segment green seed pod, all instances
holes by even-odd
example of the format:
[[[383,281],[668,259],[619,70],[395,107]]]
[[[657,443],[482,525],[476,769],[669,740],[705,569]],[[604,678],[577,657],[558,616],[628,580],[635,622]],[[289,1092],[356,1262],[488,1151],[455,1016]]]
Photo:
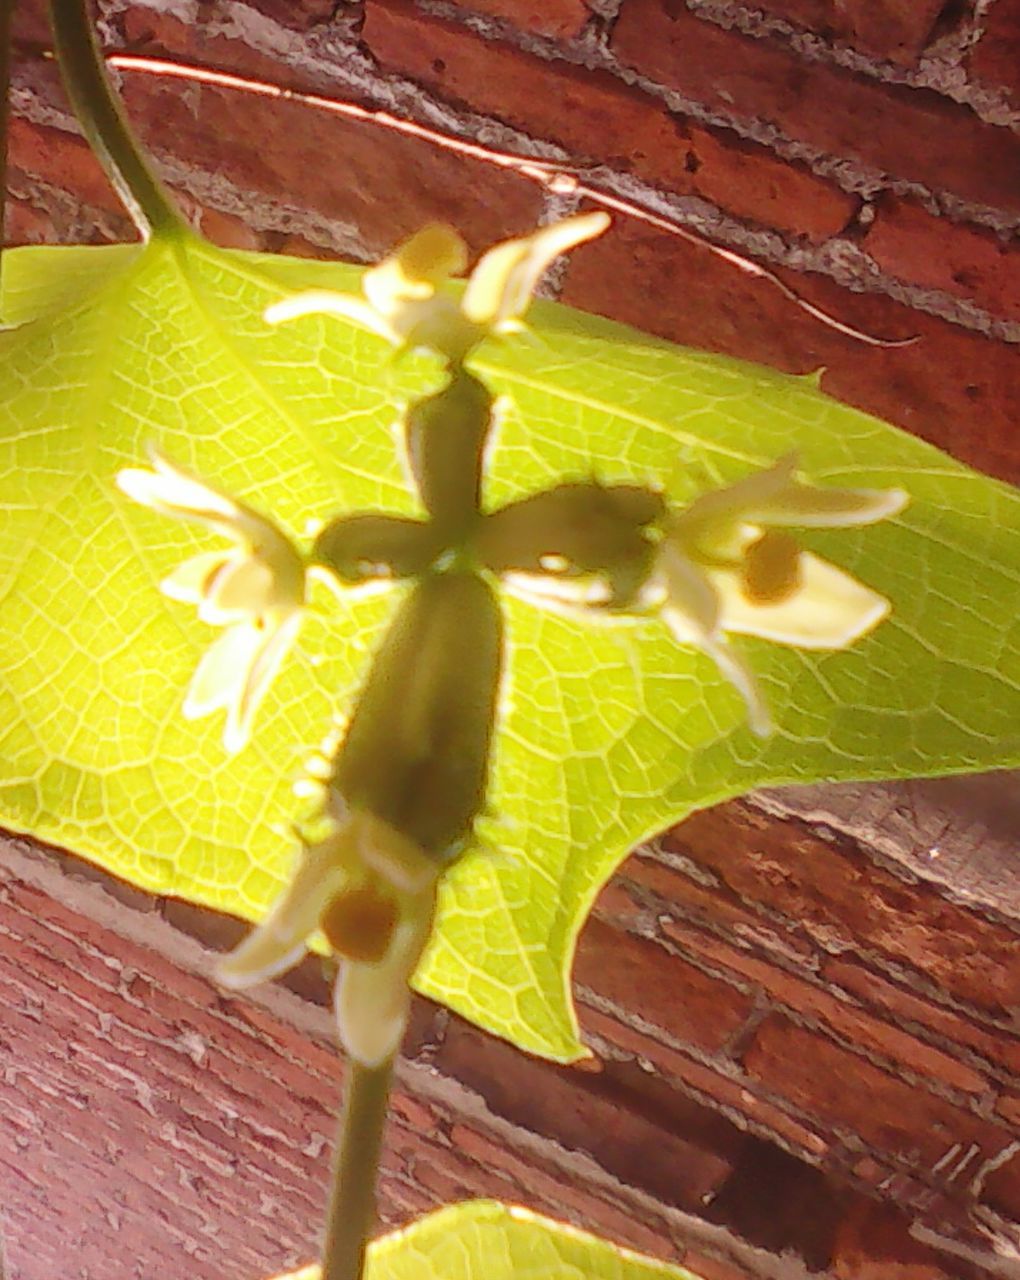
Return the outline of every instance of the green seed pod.
[[[480,381],[461,368],[453,373],[449,383],[439,392],[411,406],[406,417],[405,438],[409,464],[423,503],[448,545],[462,539],[479,513],[482,468],[485,448],[492,424],[493,399],[489,392]]]
[[[460,853],[483,806],[488,778],[489,756],[502,670],[502,620],[499,605],[488,582],[473,573],[452,572],[427,577],[414,587],[398,611],[376,655],[350,721],[332,781],[351,809],[371,812],[431,856],[444,862]]]
[[[603,486],[595,482],[566,483],[511,504],[484,518],[475,531],[472,545],[479,560],[495,573],[515,572],[558,577],[601,575],[609,581],[615,605],[625,603],[646,575],[653,547],[646,530],[665,514],[665,504],[659,493],[632,485]]]
[[[367,513],[335,518],[321,530],[315,541],[312,554],[314,561],[326,567],[343,583],[356,584],[379,578],[400,578],[417,576],[426,571],[442,548],[431,525],[420,521],[399,517]]]

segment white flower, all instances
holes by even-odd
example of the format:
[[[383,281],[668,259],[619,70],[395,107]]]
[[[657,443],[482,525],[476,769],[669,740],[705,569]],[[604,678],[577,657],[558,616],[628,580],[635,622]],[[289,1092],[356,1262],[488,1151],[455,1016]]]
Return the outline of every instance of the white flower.
[[[439,865],[388,824],[362,810],[332,823],[324,838],[305,846],[293,877],[265,919],[218,967],[219,980],[233,989],[245,988],[284,972],[304,957],[310,936],[320,929],[342,962],[335,990],[335,1006],[340,1038],[349,1055],[366,1066],[377,1067],[399,1049],[410,1007],[410,982],[432,930]]]
[[[118,473],[116,483],[131,498],[164,514],[199,522],[231,539],[234,545],[222,551],[203,553],[185,562],[161,583],[162,592],[176,600],[197,605],[201,620],[227,628],[202,656],[182,707],[184,716],[194,719],[224,708],[228,712],[223,745],[232,754],[247,744],[255,712],[298,632],[305,599],[305,566],[298,551],[274,524],[248,507],[204,483],[152,449],[152,470],[129,468]]]
[[[485,337],[521,331],[523,317],[545,269],[557,256],[603,233],[611,219],[602,211],[577,215],[538,229],[532,235],[503,242],[488,250],[477,263],[459,300],[437,288],[466,268],[468,248],[454,228],[441,224],[426,226],[375,267],[366,271],[362,278],[363,297],[322,290],[305,292],[270,306],[264,316],[271,325],[312,313],[329,313],[355,321],[401,348],[429,348],[457,364]]]
[[[752,730],[763,737],[772,731],[770,715],[749,666],[725,640],[725,633],[745,634],[807,650],[845,649],[876,626],[890,610],[889,601],[828,562],[800,548],[784,527],[829,528],[867,525],[897,514],[909,500],[902,490],[820,489],[796,480],[797,455],[790,455],[766,471],[755,473],[729,487],[703,495],[673,517],[660,546],[641,602],[656,608],[678,642],[697,645],[711,657],[744,698]]]

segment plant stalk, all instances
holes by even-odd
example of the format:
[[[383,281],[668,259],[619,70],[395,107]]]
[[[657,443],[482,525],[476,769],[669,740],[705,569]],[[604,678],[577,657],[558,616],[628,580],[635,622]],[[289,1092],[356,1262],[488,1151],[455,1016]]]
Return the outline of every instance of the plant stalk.
[[[181,236],[190,231],[169,193],[155,174],[130,127],[112,87],[89,14],[88,0],[50,0],[50,16],[57,59],[69,98],[86,137],[144,239],[155,236]]]
[[[322,1265],[321,1280],[362,1280],[367,1245],[375,1222],[375,1194],[382,1140],[394,1065],[393,1057],[375,1069],[351,1061],[336,1151]]]

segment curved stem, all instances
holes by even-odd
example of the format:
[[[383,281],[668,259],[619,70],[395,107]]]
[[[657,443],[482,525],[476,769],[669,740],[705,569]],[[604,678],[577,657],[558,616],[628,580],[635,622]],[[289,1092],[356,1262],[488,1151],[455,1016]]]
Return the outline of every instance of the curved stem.
[[[362,1280],[366,1247],[375,1221],[375,1192],[384,1126],[395,1059],[391,1058],[377,1068],[369,1068],[351,1060],[336,1153],[322,1264],[321,1280]]]
[[[133,134],[111,85],[89,15],[88,0],[50,0],[50,15],[57,58],[69,98],[87,139],[103,165],[111,181],[145,240],[152,235],[174,236],[188,233],[188,227],[169,194],[153,171]]]

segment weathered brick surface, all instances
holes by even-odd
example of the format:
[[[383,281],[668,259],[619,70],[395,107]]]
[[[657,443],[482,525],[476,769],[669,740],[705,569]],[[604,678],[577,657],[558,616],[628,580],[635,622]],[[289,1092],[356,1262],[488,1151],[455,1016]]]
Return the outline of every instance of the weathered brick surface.
[[[832,65],[807,61],[779,43],[750,37],[698,18],[677,0],[627,0],[614,30],[613,49],[626,64],[664,85],[711,107],[749,121],[763,120],[779,128],[789,137],[830,154],[852,158],[877,170],[984,203],[1020,212],[1020,138],[1005,128],[985,124],[968,108],[931,92],[880,82]]]
[[[616,1003],[620,1009],[666,1031],[670,1037],[710,1051],[718,1051],[742,1028],[752,1008],[752,999],[736,986],[713,978],[703,971],[641,939],[619,933],[595,919],[586,927],[584,944],[576,960],[574,974],[576,981],[590,989],[598,998]],[[651,968],[661,973],[661,980],[649,985],[646,977]]]
[[[1020,1076],[1020,1035],[998,1028],[993,1030],[969,1019],[958,1010],[922,997],[850,959],[841,956],[827,959],[820,970],[825,981],[852,995],[865,1004],[884,1013],[897,1024],[912,1024],[926,1028],[946,1042],[968,1049],[1014,1076]]]
[[[789,1150],[814,1160],[826,1157],[831,1146],[825,1122],[819,1118],[808,1122],[790,1115],[788,1110],[749,1088],[747,1079],[730,1063],[712,1066],[606,1014],[582,1004],[580,1011],[581,1025],[587,1033],[604,1039],[616,1052],[629,1054],[636,1063],[649,1064],[672,1085],[748,1124],[759,1134],[771,1136]]]
[[[777,1013],[763,1021],[743,1059],[748,1076],[800,1108],[807,1117],[815,1117],[845,1133],[858,1134],[880,1151],[931,1168],[961,1142],[974,1144],[989,1159],[1007,1149],[1010,1133],[954,1107],[951,1103],[918,1085],[908,1083]]]
[[[875,220],[863,240],[864,248],[877,265],[895,279],[944,291],[977,302],[991,313],[1008,320],[1020,320],[1020,238],[1013,236],[1007,239],[992,232],[956,223],[930,214],[916,202],[888,197],[879,202]]]
[[[846,1214],[838,1229],[835,1253],[832,1268],[833,1280],[942,1280],[944,1261],[935,1251],[913,1238],[902,1216],[883,1205],[861,1201]],[[976,1280],[980,1273],[965,1261],[957,1259],[953,1264],[958,1274],[957,1280]]]
[[[1020,108],[1020,0],[996,0],[985,17],[983,34],[970,55],[969,70],[974,77],[1001,91],[1014,106]]]
[[[761,146],[741,140],[730,130],[709,131],[668,112],[654,99],[607,74],[544,59],[482,37],[457,24],[425,17],[407,0],[368,0],[363,38],[382,67],[409,76],[449,101],[484,111],[516,127],[563,146],[575,160],[606,163],[674,193],[700,195],[735,216],[820,241],[844,228],[860,202],[802,166],[785,163]]]
[[[817,941],[835,951],[871,949],[925,976],[934,985],[981,1009],[1010,1018],[1020,1002],[1020,952],[1014,931],[947,899],[932,899],[932,886],[902,880],[846,843],[825,841],[795,824],[775,824],[749,806],[737,804],[696,814],[670,836],[680,849],[696,850],[696,858],[743,897],[775,907],[797,920]]]
[[[519,29],[554,38],[566,39],[579,35],[591,17],[591,11],[584,0],[461,0],[461,7],[465,10],[490,16],[511,22]]]
[[[943,10],[947,8],[946,0],[766,0],[761,6],[767,12],[809,29],[826,39],[847,43],[853,47],[896,62],[913,63],[927,43]]]
[[[705,251],[661,230],[636,222],[618,221],[614,234],[594,243],[568,266],[563,296],[569,303],[629,323],[677,342],[761,362],[786,371],[804,373],[823,367],[822,387],[837,398],[907,429],[978,467],[1015,481],[1020,475],[1020,439],[1016,436],[1013,407],[1020,396],[1020,362],[1015,348],[899,305],[882,295],[857,295],[818,276],[785,274],[787,282],[835,316],[885,338],[919,337],[913,345],[894,349],[869,348],[807,316],[765,280],[752,279]]]
[[[188,157],[188,163],[226,179],[242,190],[316,212],[336,223],[350,225],[369,254],[377,257],[425,223],[442,218],[455,223],[476,250],[502,236],[532,228],[538,218],[542,197],[535,185],[510,173],[494,169],[478,184],[472,161],[429,143],[324,112],[311,111],[300,103],[249,97],[226,90],[145,79],[130,82],[125,95],[137,128],[153,151]],[[226,150],[222,138],[231,139]]]
[[[640,1115],[620,1092],[606,1087],[599,1075],[587,1075],[530,1060],[476,1029],[455,1023],[436,1056],[437,1065],[476,1091],[494,1112],[573,1151],[581,1151],[593,1157],[603,1169],[628,1184],[639,1187],[666,1203],[692,1210],[715,1194],[732,1172],[740,1148],[729,1155],[702,1147],[659,1123],[654,1114]]]
[[[989,1080],[975,1069],[893,1025],[878,1018],[856,1003],[837,997],[820,984],[810,982],[776,965],[772,959],[735,947],[703,931],[675,921],[665,921],[661,931],[686,954],[733,975],[736,980],[752,984],[772,1002],[793,1012],[797,1017],[835,1033],[842,1040],[880,1058],[890,1065],[968,1094],[988,1096],[992,1091]]]
[[[251,7],[286,26],[301,30],[307,30],[316,25],[329,22],[337,8],[336,0],[251,0]]]

